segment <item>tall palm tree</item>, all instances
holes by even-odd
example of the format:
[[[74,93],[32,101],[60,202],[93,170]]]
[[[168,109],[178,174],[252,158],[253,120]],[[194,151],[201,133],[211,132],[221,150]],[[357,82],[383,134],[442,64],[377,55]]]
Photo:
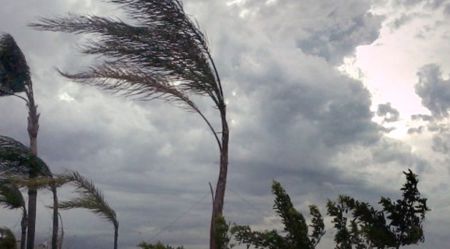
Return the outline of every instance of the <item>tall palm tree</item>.
[[[27,216],[27,212],[24,198],[18,187],[10,181],[6,179],[0,179],[0,206],[10,209],[22,209],[21,232],[20,249],[25,249],[26,229]]]
[[[67,179],[67,181],[72,182],[76,187],[76,191],[80,196],[74,199],[68,201],[60,202],[58,207],[61,209],[83,208],[89,210],[103,218],[112,223],[114,227],[114,249],[117,249],[119,223],[115,212],[106,201],[103,195],[99,189],[89,180],[79,174],[78,172],[74,171],[61,176]]]
[[[27,128],[30,144],[30,149],[33,154],[37,156],[37,139],[39,127],[39,115],[37,111],[37,105],[35,104],[33,88],[29,68],[24,55],[12,36],[8,34],[0,34],[0,96],[7,96],[14,95],[24,100],[28,108],[28,124]],[[28,226],[27,241],[27,249],[34,249],[36,217],[37,197],[37,190],[33,188],[28,188],[28,208],[29,214],[27,228]],[[52,249],[56,249],[58,226],[57,205],[54,204],[53,215]],[[56,188],[52,188],[53,195],[55,204],[57,203],[57,195]],[[26,98],[16,95],[20,92],[25,92]],[[30,173],[29,178],[37,177]]]
[[[161,99],[171,102],[175,102],[200,115],[212,133],[217,143],[220,154],[219,174],[213,200],[210,235],[210,248],[217,248],[214,241],[215,219],[222,216],[227,178],[228,160],[229,129],[226,116],[226,104],[220,78],[213,59],[209,50],[206,39],[196,24],[185,14],[181,0],[107,0],[124,8],[130,18],[134,20],[133,24],[127,23],[118,19],[95,16],[79,16],[73,15],[63,18],[44,18],[30,26],[38,30],[65,32],[79,34],[94,34],[97,38],[89,41],[84,47],[83,52],[89,55],[101,55],[105,61],[99,65],[93,65],[89,70],[78,73],[72,73],[60,72],[63,76],[78,82],[114,92],[146,99]],[[215,129],[192,99],[194,95],[206,96],[210,98],[218,112],[221,122],[220,133]]]

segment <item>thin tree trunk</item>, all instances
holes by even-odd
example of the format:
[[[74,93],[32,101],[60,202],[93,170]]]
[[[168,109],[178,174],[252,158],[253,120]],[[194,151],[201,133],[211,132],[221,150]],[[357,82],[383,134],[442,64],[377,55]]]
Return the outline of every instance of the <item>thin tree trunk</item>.
[[[61,231],[60,236],[60,238],[58,240],[58,249],[62,249],[64,237],[64,233],[63,222],[61,214],[58,212],[59,219],[61,223],[60,224]]]
[[[27,213],[26,208],[27,207],[23,206],[23,214],[21,222],[21,234],[20,247],[21,249],[25,249],[26,244],[27,228]]]
[[[29,215],[27,225],[28,229],[27,238],[27,249],[34,249],[35,230],[36,218],[36,214],[37,194],[37,190],[33,189],[29,189],[28,192],[28,196],[29,200],[28,201],[28,205]]]
[[[28,103],[27,103],[29,111],[28,116],[28,131],[30,142],[30,149],[33,154],[37,156],[37,138],[39,126],[39,115],[37,112],[37,107],[34,101],[32,86],[31,82],[28,84],[29,88],[27,91]],[[29,188],[28,193],[28,222],[27,226],[28,230],[27,237],[27,249],[34,249],[35,233],[36,218],[37,196],[37,190],[34,188]],[[29,177],[32,178],[36,177],[35,173],[32,169]]]
[[[229,133],[229,129],[228,124],[226,118],[226,107],[224,103],[222,108],[220,110],[221,114],[222,128],[222,139],[220,155],[220,166],[219,175],[215,191],[213,206],[211,221],[210,234],[210,249],[217,249],[218,247],[215,240],[216,235],[215,228],[217,218],[223,216],[224,199],[225,195],[226,185],[227,180],[228,162],[228,153]]]
[[[52,249],[58,249],[58,227],[59,223],[58,214],[58,202],[57,189],[55,185],[52,185],[51,188],[53,196],[53,221],[52,240]]]
[[[118,247],[118,230],[119,226],[118,223],[115,223],[114,226],[114,249],[117,249]]]

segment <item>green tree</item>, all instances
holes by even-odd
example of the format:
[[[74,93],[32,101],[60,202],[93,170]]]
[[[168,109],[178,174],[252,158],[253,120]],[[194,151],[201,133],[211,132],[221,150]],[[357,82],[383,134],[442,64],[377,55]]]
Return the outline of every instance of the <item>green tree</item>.
[[[141,242],[138,246],[139,248],[144,249],[184,249],[184,247],[182,246],[177,247],[173,247],[168,245],[165,245],[160,242],[159,242],[155,244],[150,244],[145,242]]]
[[[103,218],[112,223],[114,227],[114,249],[117,249],[119,223],[115,212],[106,201],[103,196],[103,195],[99,189],[97,189],[93,183],[81,175],[77,172],[71,172],[62,176],[62,177],[76,186],[76,191],[80,196],[74,199],[68,201],[64,201],[58,204],[60,209],[65,209],[82,208],[87,209],[98,215]]]
[[[63,32],[79,34],[93,34],[96,38],[89,41],[84,47],[83,52],[89,55],[103,56],[104,62],[99,65],[92,65],[89,70],[79,73],[60,73],[65,77],[84,84],[93,85],[106,90],[123,93],[129,96],[137,96],[144,99],[161,99],[171,102],[175,102],[200,115],[211,131],[216,140],[220,154],[219,173],[214,197],[211,221],[210,238],[210,249],[216,249],[214,226],[216,218],[223,215],[224,199],[227,179],[228,161],[229,128],[226,117],[226,104],[219,75],[203,34],[195,23],[185,14],[181,0],[108,0],[109,2],[120,5],[134,21],[130,24],[118,19],[95,16],[81,16],[71,15],[65,18],[41,19],[39,23],[32,23],[31,27],[40,30]],[[206,96],[210,98],[218,113],[221,123],[221,130],[218,132],[191,98],[196,95]]]
[[[17,248],[16,243],[16,239],[14,235],[11,230],[5,227],[0,227],[0,249],[15,249]]]
[[[26,230],[27,214],[26,206],[25,201],[22,194],[17,186],[9,180],[0,178],[0,206],[10,209],[22,209],[21,229],[21,233],[20,248],[25,249]]]
[[[379,203],[383,209],[378,210],[367,203],[358,201],[348,196],[340,196],[336,202],[328,201],[328,214],[333,218],[332,222],[337,230],[335,237],[336,245],[336,249],[350,249],[354,247],[358,249],[373,248],[399,248],[402,246],[416,244],[424,241],[423,226],[422,224],[425,218],[425,214],[430,210],[426,203],[427,199],[422,197],[417,187],[418,181],[417,176],[410,169],[404,173],[406,177],[406,182],[401,189],[402,193],[402,199],[394,201],[388,198],[382,197]]]
[[[29,68],[24,55],[12,36],[8,34],[0,34],[0,96],[15,96],[25,101],[28,108],[28,124],[27,128],[30,144],[30,149],[33,154],[37,156],[37,139],[39,127],[39,116],[35,102],[32,82]],[[37,190],[29,187],[28,192],[28,206],[27,243],[27,249],[34,249],[37,199]],[[57,243],[58,222],[57,197],[56,188],[52,188],[53,196],[54,200],[53,219],[52,248],[56,249]],[[21,92],[25,92],[26,98],[17,94]],[[30,178],[37,177],[31,173]]]
[[[281,218],[284,226],[284,235],[280,234],[276,230],[260,232],[252,231],[249,226],[234,226],[231,228],[231,232],[239,243],[257,248],[280,249],[295,249],[300,248],[311,249],[315,248],[320,241],[321,237],[325,234],[323,219],[317,207],[312,205],[310,208],[310,213],[312,218],[310,227],[312,228],[312,232],[310,233],[303,215],[295,209],[289,196],[279,182],[274,181],[272,187],[272,191],[275,196],[274,207],[275,210]]]

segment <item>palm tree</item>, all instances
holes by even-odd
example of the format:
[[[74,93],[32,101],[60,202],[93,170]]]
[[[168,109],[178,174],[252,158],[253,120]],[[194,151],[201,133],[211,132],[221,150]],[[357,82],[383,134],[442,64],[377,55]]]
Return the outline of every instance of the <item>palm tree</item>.
[[[22,209],[21,232],[20,249],[25,249],[26,229],[27,216],[27,212],[24,198],[18,187],[10,181],[6,179],[0,179],[0,206],[10,209]]]
[[[53,177],[51,171],[44,161],[34,154],[31,149],[10,137],[0,135],[0,173],[6,177],[17,176],[26,177],[30,179],[36,179],[40,176]],[[53,195],[53,214],[58,214],[57,199],[56,190],[57,184],[55,183],[50,184]],[[35,184],[36,185],[26,185],[27,188],[37,190],[40,186]],[[27,224],[28,232],[30,232],[29,221]],[[53,224],[53,228],[58,228],[58,224]],[[28,243],[29,235],[27,235],[27,248],[29,247]],[[28,221],[30,218],[30,214],[28,214]],[[52,245],[53,243],[53,234],[52,236]],[[29,211],[30,205],[29,204],[28,209]],[[56,237],[57,239],[57,232]]]
[[[229,129],[226,117],[226,105],[220,78],[207,44],[206,39],[196,24],[185,14],[181,0],[109,0],[109,2],[117,4],[127,11],[129,17],[136,21],[131,24],[117,19],[95,16],[81,16],[71,15],[65,18],[42,18],[40,22],[31,24],[33,28],[40,30],[96,35],[97,39],[90,40],[84,47],[83,52],[89,55],[102,55],[105,61],[99,65],[93,65],[89,70],[78,73],[59,72],[65,77],[84,84],[96,86],[102,89],[150,100],[155,98],[177,103],[198,114],[206,123],[217,143],[220,154],[219,174],[213,200],[210,235],[210,248],[217,248],[214,241],[215,219],[222,216],[227,178],[228,160]],[[194,95],[206,96],[210,98],[218,112],[221,122],[220,133],[215,129],[192,99]]]
[[[114,227],[114,249],[117,249],[119,223],[115,212],[106,201],[103,196],[100,190],[96,188],[94,184],[89,180],[82,176],[77,172],[73,171],[62,176],[64,178],[68,181],[73,183],[76,187],[76,191],[80,196],[77,198],[59,203],[59,208],[62,209],[83,208],[89,210],[103,218],[112,223]]]
[[[37,111],[37,106],[35,103],[32,83],[29,68],[24,55],[12,36],[8,34],[0,34],[0,96],[8,96],[12,95],[20,98],[25,101],[28,108],[28,125],[27,129],[30,143],[30,149],[33,154],[37,156],[37,138],[39,127],[39,115]],[[33,188],[28,188],[28,205],[29,215],[28,220],[27,249],[34,249],[37,199],[37,190]],[[57,243],[58,222],[57,197],[57,193],[56,188],[52,188],[54,201],[53,220],[52,249],[56,249]],[[20,92],[25,92],[26,98],[16,94]],[[28,176],[32,178],[36,176],[32,174]]]

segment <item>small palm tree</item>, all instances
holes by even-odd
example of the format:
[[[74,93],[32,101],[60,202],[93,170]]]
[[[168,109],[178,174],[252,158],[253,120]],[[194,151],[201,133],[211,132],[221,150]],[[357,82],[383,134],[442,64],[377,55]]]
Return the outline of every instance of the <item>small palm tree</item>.
[[[16,239],[14,235],[11,230],[5,227],[0,227],[0,249],[15,249],[17,248],[16,243]]]
[[[43,160],[38,157],[26,146],[10,137],[0,135],[0,172],[3,177],[19,176],[31,179],[35,179],[40,176],[51,177],[53,176],[49,168]],[[56,191],[57,184],[52,184],[51,188],[53,195],[53,215],[58,214],[58,209],[57,205],[58,201]],[[38,187],[33,185],[27,185],[27,189],[33,189],[37,191]],[[55,225],[55,219],[53,216],[53,228],[58,228],[58,224]],[[27,222],[28,233],[30,232],[29,222]],[[30,236],[28,234],[27,238],[27,246],[28,244],[28,240]],[[30,218],[30,211],[28,214],[28,221]],[[28,210],[30,210],[30,205],[28,205]],[[56,217],[56,222],[58,222],[58,217]],[[52,239],[52,245],[53,243],[53,237]],[[57,239],[57,232],[56,237]]]
[[[114,249],[117,249],[119,223],[115,212],[106,201],[103,196],[100,190],[96,188],[94,184],[89,180],[82,176],[77,172],[74,171],[64,175],[62,177],[66,178],[66,180],[73,183],[76,187],[76,192],[80,194],[79,197],[68,201],[60,202],[58,207],[61,209],[65,209],[82,208],[87,209],[98,215],[103,218],[112,223],[114,227]]]
[[[20,249],[25,249],[26,229],[27,216],[27,212],[24,198],[18,187],[10,181],[6,179],[0,179],[0,206],[10,209],[22,209],[21,232]]]
[[[211,131],[217,143],[220,154],[219,173],[213,201],[210,235],[210,248],[215,249],[217,245],[214,240],[215,231],[215,220],[223,215],[224,199],[227,179],[229,131],[226,115],[226,105],[220,77],[208,47],[206,39],[196,24],[186,15],[181,0],[109,0],[109,2],[119,5],[128,12],[130,18],[135,20],[132,25],[117,19],[95,16],[81,16],[71,15],[67,18],[41,19],[39,23],[30,24],[34,28],[40,30],[64,32],[79,34],[92,34],[99,38],[90,41],[84,48],[83,53],[91,55],[100,55],[105,59],[102,64],[93,66],[87,71],[79,73],[60,73],[65,77],[84,84],[93,85],[116,93],[120,92],[130,96],[137,96],[144,99],[161,99],[171,102],[175,102],[200,115]],[[221,122],[220,133],[215,129],[192,99],[196,95],[209,97],[217,111]]]

